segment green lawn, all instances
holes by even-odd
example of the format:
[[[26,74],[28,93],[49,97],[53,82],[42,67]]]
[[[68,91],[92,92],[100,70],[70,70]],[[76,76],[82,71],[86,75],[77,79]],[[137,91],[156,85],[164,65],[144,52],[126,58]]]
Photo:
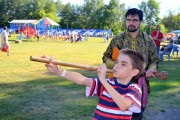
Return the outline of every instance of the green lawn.
[[[16,38],[10,36],[9,40],[11,47],[11,56],[6,56],[6,53],[0,51],[0,116],[0,120],[67,120],[90,120],[93,116],[94,111],[97,103],[97,97],[91,97],[89,98],[85,97],[85,86],[79,86],[64,79],[49,73],[44,66],[44,63],[41,63],[30,61],[30,56],[35,56],[39,57],[43,55],[55,56],[56,60],[75,63],[85,65],[93,66],[97,66],[102,63],[102,57],[103,53],[106,49],[109,43],[103,43],[103,38],[89,38],[88,42],[77,43],[73,43],[67,42],[60,40],[50,40],[46,41],[42,39],[39,43],[35,39],[31,39],[28,43],[28,40],[24,39],[22,43],[15,43]],[[151,79],[151,88],[150,101],[149,105],[147,109],[152,109],[156,110],[160,109],[162,112],[167,107],[179,108],[180,103],[179,98],[180,100],[179,90],[180,92],[180,76],[179,72],[180,68],[180,57],[178,58],[172,57],[171,61],[167,63],[167,57],[165,57],[165,62],[161,62],[159,68],[160,70],[169,72],[168,81],[162,81],[156,78]],[[66,67],[61,66],[63,69],[77,71],[88,77],[94,77],[97,75],[96,72]],[[146,111],[145,114],[149,114]]]

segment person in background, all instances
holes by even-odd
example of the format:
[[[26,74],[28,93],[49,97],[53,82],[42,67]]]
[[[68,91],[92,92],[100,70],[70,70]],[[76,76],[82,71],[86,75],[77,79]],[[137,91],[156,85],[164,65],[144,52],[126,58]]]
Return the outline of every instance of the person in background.
[[[8,27],[4,26],[4,29],[1,33],[1,48],[0,49],[2,49],[2,48],[6,43],[8,47],[7,56],[10,56],[10,45],[8,41],[8,37],[7,28]]]
[[[76,34],[74,30],[72,30],[71,37],[71,43],[76,41]]]
[[[88,41],[88,33],[86,32],[84,37],[84,41]]]
[[[163,45],[161,48],[160,57],[160,61],[163,61],[163,55],[167,52],[171,52],[173,48],[173,40],[169,40],[169,44],[167,45]]]
[[[154,41],[155,42],[158,55],[159,56],[160,47],[160,43],[161,43],[164,37],[164,35],[162,33],[161,31],[160,33],[161,29],[160,25],[157,25],[156,28],[156,30],[152,31],[151,36]]]
[[[63,36],[63,40],[66,41],[66,33],[67,32],[63,31],[62,36]]]
[[[98,77],[96,78],[89,78],[84,76],[77,72],[68,71],[58,68],[57,65],[50,63],[45,64],[45,65],[50,72],[62,77],[77,84],[86,86],[86,96],[97,96],[99,97],[99,101],[98,103],[95,111],[93,120],[131,120],[133,111],[134,112],[139,113],[141,110],[141,100],[142,92],[140,88],[137,84],[131,82],[132,79],[136,80],[137,79],[143,74],[145,67],[145,60],[143,56],[139,53],[135,51],[128,49],[123,49],[117,59],[115,64],[113,68],[113,75],[116,77],[112,79],[106,78],[106,74],[107,68],[105,64],[104,63],[99,66],[97,70]],[[50,58],[44,55],[43,54],[42,58]],[[49,59],[53,61],[52,57]]]
[[[180,34],[178,34],[178,38],[180,41]]]
[[[8,32],[8,37],[11,37],[12,31],[10,29]]]
[[[82,42],[82,35],[80,34],[77,35],[78,37],[76,41],[77,42]]]
[[[103,55],[102,59],[103,61],[107,66],[107,68],[112,69],[115,63],[115,60],[111,58],[113,58],[114,49],[117,48],[120,50],[120,55],[122,49],[127,48],[134,50],[141,53],[141,55],[143,55],[146,61],[146,69],[145,67],[146,73],[146,78],[151,78],[155,77],[155,72],[157,72],[159,61],[158,55],[156,50],[156,46],[154,42],[151,37],[150,37],[145,33],[140,31],[140,27],[143,21],[143,13],[142,11],[137,9],[138,8],[132,8],[128,10],[125,15],[125,20],[126,28],[127,30],[112,38],[112,39],[106,50]],[[132,120],[141,120],[143,115],[143,111],[144,111],[148,103],[149,102],[143,102],[146,103],[142,105],[141,113],[133,113],[133,115]],[[149,81],[150,80],[146,79],[146,83],[148,87],[142,90],[145,91],[144,94],[146,101],[148,101],[148,92],[146,91],[150,91]]]
[[[24,38],[26,36],[22,33],[24,32],[21,32],[17,40],[20,40]]]
[[[177,36],[173,33],[170,39],[171,40],[175,41],[173,40],[175,40],[175,36]]]
[[[172,55],[174,56],[174,52],[176,52],[176,57],[178,57],[179,47],[177,45],[173,45]]]
[[[108,42],[107,41],[108,34],[106,29],[103,34],[104,39],[104,43]]]
[[[38,30],[36,30],[36,35],[38,43],[40,40],[40,35]]]
[[[56,29],[54,35],[56,40],[58,40],[58,35],[59,37],[58,32]]]

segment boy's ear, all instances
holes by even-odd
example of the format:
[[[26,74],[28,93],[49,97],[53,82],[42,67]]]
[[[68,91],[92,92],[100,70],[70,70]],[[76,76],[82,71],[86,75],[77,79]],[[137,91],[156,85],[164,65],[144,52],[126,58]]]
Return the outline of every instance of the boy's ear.
[[[136,76],[139,72],[139,69],[133,69],[133,71],[131,73],[132,76]]]

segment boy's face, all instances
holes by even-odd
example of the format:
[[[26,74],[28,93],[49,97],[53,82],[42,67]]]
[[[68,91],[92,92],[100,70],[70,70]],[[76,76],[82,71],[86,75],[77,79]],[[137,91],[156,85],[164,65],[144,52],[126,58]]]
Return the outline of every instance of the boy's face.
[[[120,54],[117,59],[115,64],[113,68],[114,72],[113,71],[113,76],[119,79],[122,79],[126,80],[127,79],[131,80],[132,77],[134,76],[131,76],[135,74],[133,73],[134,71],[131,60],[127,55],[121,54]]]

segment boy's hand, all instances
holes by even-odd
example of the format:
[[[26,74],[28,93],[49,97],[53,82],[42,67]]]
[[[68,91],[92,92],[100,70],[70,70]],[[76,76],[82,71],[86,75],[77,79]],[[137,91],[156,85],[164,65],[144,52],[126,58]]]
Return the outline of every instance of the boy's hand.
[[[107,68],[105,64],[106,63],[104,63],[100,65],[97,71],[98,75],[99,78],[101,83],[105,81],[106,81],[106,74]]]
[[[45,65],[49,72],[53,73],[54,74],[58,74],[59,71],[57,70],[59,70],[57,65],[55,65],[51,63],[46,63]],[[54,57],[51,57],[44,55],[40,57],[43,58],[47,58],[51,61],[55,60],[54,59]]]

